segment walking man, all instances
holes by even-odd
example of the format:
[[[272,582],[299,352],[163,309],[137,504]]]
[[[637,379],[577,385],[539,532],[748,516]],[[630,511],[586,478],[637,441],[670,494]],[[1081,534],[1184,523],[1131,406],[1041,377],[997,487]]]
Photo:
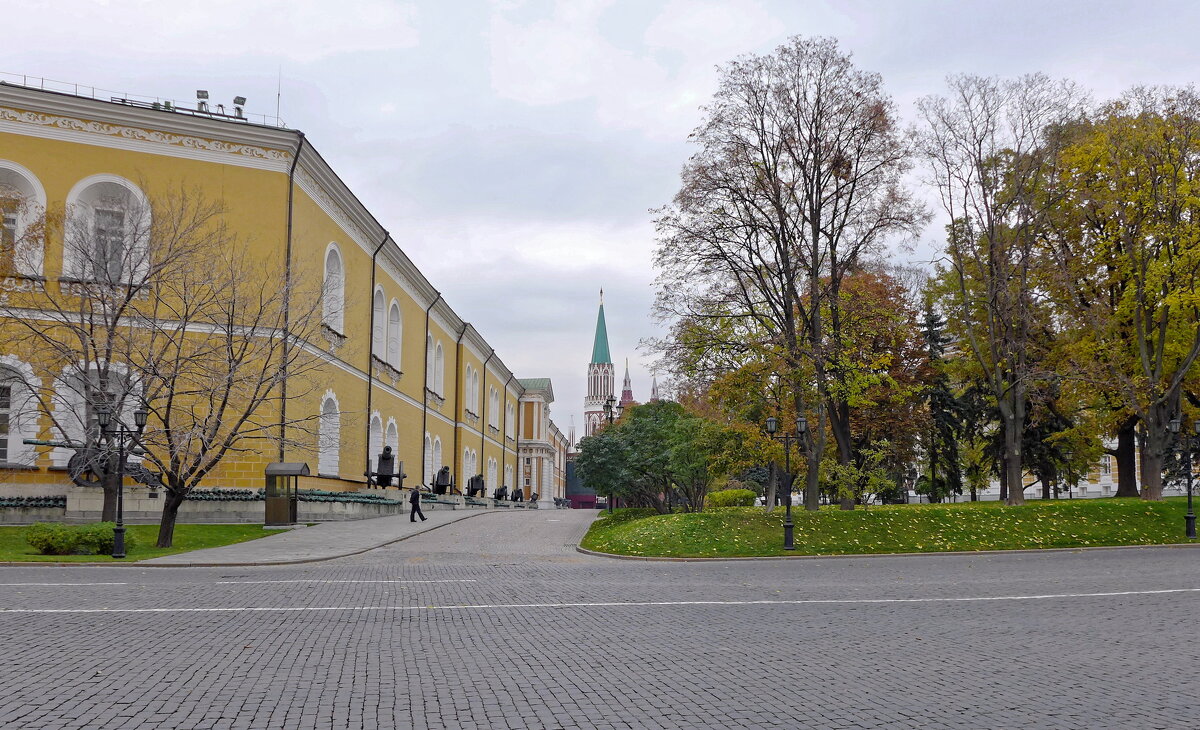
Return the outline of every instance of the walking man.
[[[410,494],[410,522],[415,522],[418,515],[423,522],[427,519],[421,510],[420,501],[420,489],[415,485]]]

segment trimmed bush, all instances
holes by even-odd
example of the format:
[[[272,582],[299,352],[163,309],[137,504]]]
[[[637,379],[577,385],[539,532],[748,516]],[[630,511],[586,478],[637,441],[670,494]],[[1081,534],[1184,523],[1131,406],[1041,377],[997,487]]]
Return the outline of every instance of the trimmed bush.
[[[63,524],[55,523],[35,523],[25,530],[25,539],[28,544],[42,554],[51,555],[66,555],[73,554],[80,547],[80,533],[71,527]]]
[[[113,529],[115,525],[111,522],[103,522],[87,525],[68,525],[57,523],[35,523],[25,530],[25,539],[28,544],[42,554],[51,555],[94,554],[111,554],[114,546]],[[127,531],[125,538],[126,551],[131,550],[137,542],[131,533]]]
[[[89,525],[78,526],[74,528],[80,532],[80,547],[88,550],[97,554],[112,554],[114,546],[114,536],[113,531],[115,524],[111,522],[102,522]],[[125,548],[127,552],[134,548],[137,541],[133,534],[127,529],[125,536]]]
[[[727,489],[711,493],[706,498],[706,507],[714,509],[730,507],[748,507],[754,505],[756,493],[748,489]]]

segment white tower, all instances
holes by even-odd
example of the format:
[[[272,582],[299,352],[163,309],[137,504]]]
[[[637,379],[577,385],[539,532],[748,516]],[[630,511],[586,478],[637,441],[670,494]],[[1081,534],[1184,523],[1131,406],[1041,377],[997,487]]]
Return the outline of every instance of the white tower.
[[[614,394],[614,367],[610,358],[604,312],[602,288],[592,356],[588,368],[588,386],[584,406],[584,435],[588,436],[596,432],[607,420],[604,408],[605,404]]]

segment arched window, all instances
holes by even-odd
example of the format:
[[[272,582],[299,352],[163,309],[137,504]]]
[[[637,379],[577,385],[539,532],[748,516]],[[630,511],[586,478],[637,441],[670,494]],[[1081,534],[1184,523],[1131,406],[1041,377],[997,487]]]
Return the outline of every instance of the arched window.
[[[323,323],[339,334],[343,332],[344,286],[344,271],[342,258],[336,244],[331,243],[326,249],[323,288]]]
[[[371,415],[369,430],[369,456],[371,461],[370,466],[373,472],[376,465],[376,459],[383,449],[383,424],[381,416],[377,412]]]
[[[318,434],[318,474],[333,476],[337,476],[339,472],[340,422],[340,407],[337,399],[332,390],[328,390],[323,397],[321,407]]]
[[[397,370],[401,370],[401,359],[402,331],[403,327],[400,307],[398,301],[393,299],[389,309],[387,325],[387,362]]]
[[[435,354],[434,341],[432,335],[428,335],[426,345],[426,381],[425,385],[428,390],[435,391],[436,378],[434,369],[435,363]]]
[[[0,160],[0,275],[42,276],[43,271],[44,245],[38,227],[33,225],[39,220],[45,211],[46,199],[43,187],[30,170],[14,162]]]
[[[474,473],[471,470],[471,452],[469,448],[464,448],[462,459],[461,470],[462,474],[470,476]]]
[[[435,470],[440,470],[443,465],[443,458],[442,442],[440,437],[435,437],[433,443],[433,458]]]
[[[114,363],[106,367],[98,363],[81,363],[66,366],[54,383],[53,410],[52,418],[55,429],[64,440],[94,444],[98,437],[97,406],[104,404],[113,410],[114,420],[128,427],[133,421],[133,413],[137,400],[134,396],[135,385],[130,379],[124,366]],[[75,451],[57,446],[50,454],[54,466],[65,466]]]
[[[504,481],[503,485],[507,486],[512,484],[513,472],[513,465],[506,465],[504,473]]]
[[[34,377],[32,367],[12,356],[0,356],[0,464],[31,465],[37,460],[34,447],[23,443],[24,439],[38,437],[38,411],[34,392],[40,385],[40,380]]]
[[[436,345],[434,362],[435,384],[435,392],[440,396],[444,396],[444,352],[440,340]]]
[[[474,413],[479,414],[480,406],[480,381],[478,371],[474,371],[472,378],[472,398],[471,396],[472,409]]]
[[[494,427],[498,427],[499,411],[499,396],[498,391],[494,388],[489,388],[488,421],[489,426]]]
[[[515,411],[511,403],[506,403],[505,411],[506,415],[505,432],[506,437],[512,438],[513,436],[515,425]]]
[[[497,478],[497,461],[493,458],[489,458],[488,462],[487,475],[486,479],[488,485],[495,485]]]
[[[423,474],[422,483],[426,485],[432,485],[433,480],[434,466],[433,441],[427,432],[424,439],[423,458]]]
[[[466,364],[464,368],[465,373],[464,380],[463,406],[465,411],[473,412],[471,396],[472,380],[472,368],[470,364]]]
[[[109,283],[134,283],[143,281],[150,271],[149,244],[151,221],[151,207],[147,198],[132,182],[114,175],[96,175],[84,179],[74,186],[67,196],[67,224],[64,232],[63,275],[68,278]]]
[[[382,288],[377,288],[373,296],[372,311],[373,324],[372,331],[371,351],[372,355],[381,360],[385,359],[386,354],[385,333],[387,324],[385,308],[385,296]]]
[[[394,455],[398,455],[398,431],[397,424],[394,418],[389,418],[387,424],[385,432],[385,445],[391,447]]]

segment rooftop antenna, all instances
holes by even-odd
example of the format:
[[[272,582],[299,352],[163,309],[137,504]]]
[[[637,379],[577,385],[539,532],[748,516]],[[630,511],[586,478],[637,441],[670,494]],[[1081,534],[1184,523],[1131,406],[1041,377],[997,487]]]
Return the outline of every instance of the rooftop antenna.
[[[278,68],[277,79],[277,95],[276,118],[277,124],[280,117],[281,89],[281,64]]]

